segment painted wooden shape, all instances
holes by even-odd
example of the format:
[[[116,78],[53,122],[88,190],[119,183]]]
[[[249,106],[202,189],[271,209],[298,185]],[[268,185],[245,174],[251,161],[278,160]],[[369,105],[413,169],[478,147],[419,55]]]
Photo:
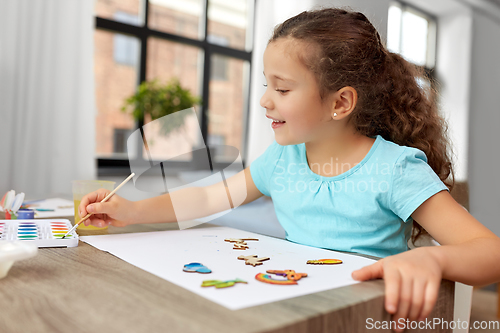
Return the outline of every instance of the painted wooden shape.
[[[203,281],[201,287],[208,287],[215,286],[216,289],[231,287],[235,285],[237,283],[242,283],[247,284],[247,282],[237,278],[234,280],[223,281],[219,280],[207,280]]]
[[[319,264],[321,265],[326,264],[326,265],[341,264],[342,262],[342,260],[336,259],[321,259],[317,260],[309,260],[308,259],[307,264]]]
[[[297,273],[293,270],[267,270],[266,272],[270,274],[273,274],[283,276],[287,278],[289,280],[297,281],[301,279],[302,277],[306,277],[308,276],[307,273]]]
[[[247,243],[244,241],[258,241],[258,239],[254,238],[229,238],[224,240],[227,242],[234,243],[233,249],[244,250],[248,249]]]
[[[268,257],[264,257],[258,258],[257,255],[250,255],[248,256],[239,256],[238,259],[243,260],[245,260],[245,262],[247,265],[251,265],[255,267],[257,265],[262,265],[262,262],[271,259]]]
[[[200,273],[205,274],[211,273],[212,271],[202,264],[193,262],[194,263],[191,263],[184,265],[183,271],[188,272],[196,272]]]
[[[256,280],[266,283],[270,284],[281,285],[295,285],[299,284],[295,281],[293,280],[276,280],[270,275],[262,273],[258,273],[255,277]]]

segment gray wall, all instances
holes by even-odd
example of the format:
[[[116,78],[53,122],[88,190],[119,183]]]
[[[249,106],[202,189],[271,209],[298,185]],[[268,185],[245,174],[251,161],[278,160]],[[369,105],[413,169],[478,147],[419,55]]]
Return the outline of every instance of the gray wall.
[[[498,209],[500,205],[500,177],[499,173],[500,161],[500,67],[500,18],[496,19],[479,10],[473,10],[473,35],[471,61],[470,101],[469,124],[469,175],[470,197],[470,211],[479,221],[500,236],[500,223],[498,219]]]

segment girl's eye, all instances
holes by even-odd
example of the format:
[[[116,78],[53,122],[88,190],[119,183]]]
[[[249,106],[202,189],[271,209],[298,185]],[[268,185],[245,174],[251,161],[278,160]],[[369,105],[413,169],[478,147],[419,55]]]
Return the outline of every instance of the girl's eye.
[[[264,88],[265,87],[269,86],[267,84],[263,84]]]
[[[284,94],[288,92],[289,90],[275,89],[277,91],[282,94]]]

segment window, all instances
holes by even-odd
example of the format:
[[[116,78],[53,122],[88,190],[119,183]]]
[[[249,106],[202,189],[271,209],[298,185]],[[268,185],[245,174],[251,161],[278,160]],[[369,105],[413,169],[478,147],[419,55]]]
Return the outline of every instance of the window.
[[[128,129],[123,129],[115,128],[114,131],[114,148],[113,152],[116,153],[120,153],[124,154],[128,152],[126,150],[127,146],[127,139],[130,134],[132,134],[132,131]]]
[[[403,3],[399,2],[392,2],[389,8],[387,44],[388,49],[392,52],[401,54],[405,59],[428,70],[432,70],[435,65],[436,53],[435,55],[436,45],[436,21],[433,17]]]
[[[211,80],[217,80],[226,81],[228,78],[228,58],[223,56],[216,54],[212,58],[212,63]],[[223,46],[229,46],[229,39],[225,37],[211,34],[207,35],[207,40],[211,43]]]
[[[114,46],[113,53],[115,62],[125,65],[134,66],[138,65],[139,51],[139,43],[136,38],[121,34],[115,34],[113,39],[114,41]],[[120,22],[137,25],[139,22],[139,16],[118,11],[114,15],[114,19]]]
[[[203,101],[200,105],[195,107],[204,142],[208,145],[230,145],[238,148],[243,156],[248,110],[249,77],[252,52],[253,9],[255,0],[96,0],[95,63],[97,109],[96,124],[96,154],[100,173],[104,173],[106,167],[128,167],[128,159],[126,155],[126,141],[129,134],[150,121],[147,117],[136,122],[131,115],[122,111],[125,99],[133,94],[141,82],[155,80],[165,83],[174,78],[178,79],[181,85]],[[160,160],[169,156],[159,132],[155,138],[155,147],[149,147],[154,157]],[[216,166],[218,162],[224,162],[227,157],[222,147],[214,157]],[[186,160],[170,161],[173,168],[188,166]],[[136,159],[143,159],[146,152],[136,151]]]
[[[212,58],[212,64],[211,79],[214,80],[227,81],[228,79],[228,59],[227,57],[215,54]]]

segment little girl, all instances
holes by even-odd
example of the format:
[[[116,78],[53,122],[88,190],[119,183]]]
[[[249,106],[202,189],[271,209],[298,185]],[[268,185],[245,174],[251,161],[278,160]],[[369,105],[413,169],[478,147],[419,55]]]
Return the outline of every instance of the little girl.
[[[453,175],[443,121],[438,112],[433,91],[418,84],[422,74],[400,56],[386,50],[376,30],[363,14],[331,8],[300,13],[277,26],[264,53],[264,73],[267,89],[260,102],[272,124],[276,141],[250,167],[228,180],[229,187],[242,181],[246,183],[246,204],[264,195],[272,197],[278,218],[286,231],[288,240],[316,247],[374,255],[383,258],[376,263],[354,272],[352,276],[358,281],[384,277],[386,289],[385,307],[397,323],[399,319],[422,320],[428,316],[436,301],[441,279],[448,279],[474,285],[484,285],[500,280],[500,239],[482,225],[448,194],[453,185]],[[169,194],[133,203],[115,195],[106,203],[97,203],[109,193],[101,189],[84,197],[79,208],[80,216],[96,212],[86,224],[123,226],[135,223],[176,222]],[[176,193],[176,203],[182,197],[186,208],[185,218],[195,218],[210,215],[225,209],[219,195],[221,184],[207,187],[184,189]],[[415,239],[425,230],[442,246],[422,247],[408,251],[408,239]]]

